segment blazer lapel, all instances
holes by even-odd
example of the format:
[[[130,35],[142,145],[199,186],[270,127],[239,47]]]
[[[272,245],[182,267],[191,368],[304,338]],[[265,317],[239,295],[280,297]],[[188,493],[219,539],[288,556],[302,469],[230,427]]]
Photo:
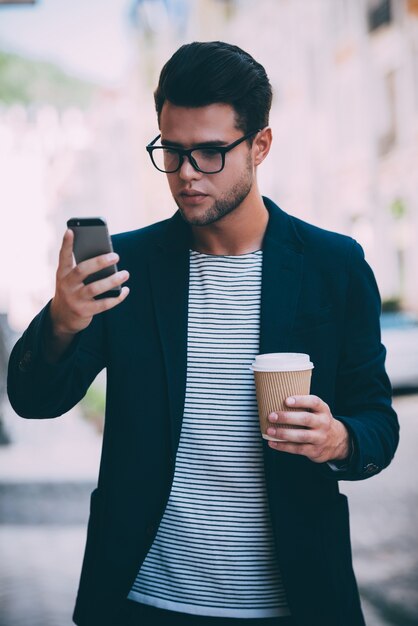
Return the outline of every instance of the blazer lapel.
[[[303,265],[302,243],[294,230],[289,216],[268,199],[263,198],[270,215],[268,225],[263,243],[263,260],[261,306],[260,335],[260,353],[279,352],[286,352],[290,350],[290,340],[301,284]]]
[[[292,351],[291,335],[301,288],[303,265],[303,244],[294,228],[293,220],[265,197],[264,202],[270,213],[269,221],[263,244],[263,262],[260,331],[260,353]],[[276,523],[281,525],[280,506],[294,498],[294,492],[301,493],[295,487],[295,481],[304,479],[307,465],[307,458],[297,455],[281,453],[269,448],[266,441],[263,441],[266,483],[271,513]],[[284,480],[279,479],[286,476]]]
[[[168,227],[165,236],[155,248],[150,262],[151,287],[154,303],[156,318],[160,334],[165,363],[170,406],[171,435],[172,455],[174,460],[177,450],[183,417],[187,369],[187,334],[188,312],[189,258],[190,237],[188,227],[177,212],[168,223]]]

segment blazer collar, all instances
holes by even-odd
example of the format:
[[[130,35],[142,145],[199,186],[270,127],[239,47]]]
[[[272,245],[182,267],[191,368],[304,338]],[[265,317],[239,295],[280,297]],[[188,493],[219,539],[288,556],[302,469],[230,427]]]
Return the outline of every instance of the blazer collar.
[[[187,368],[187,335],[188,313],[189,265],[189,251],[191,244],[191,230],[183,220],[179,212],[176,212],[173,217],[166,222],[166,227],[152,251],[149,268],[151,287],[157,324],[159,330],[166,372],[170,412],[172,458],[174,462],[180,436],[184,408]]]
[[[303,243],[295,227],[295,222],[293,218],[281,209],[271,200],[263,195],[263,201],[269,213],[269,219],[263,243],[263,250],[266,245],[277,245],[299,252],[303,250]],[[171,218],[166,221],[166,227],[162,233],[157,244],[164,249],[172,250],[184,248],[185,245],[190,249],[192,242],[192,235],[190,227],[183,219],[178,210]]]

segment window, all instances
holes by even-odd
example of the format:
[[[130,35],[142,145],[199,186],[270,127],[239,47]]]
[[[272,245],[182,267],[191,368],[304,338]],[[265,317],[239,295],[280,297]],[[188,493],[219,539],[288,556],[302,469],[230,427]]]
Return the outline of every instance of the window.
[[[378,144],[378,152],[380,156],[384,156],[395,146],[397,138],[396,117],[396,73],[391,70],[383,79],[379,113],[378,120],[380,117]]]
[[[392,19],[391,3],[390,0],[368,0],[368,27],[370,32],[375,30],[381,26],[390,23]]]

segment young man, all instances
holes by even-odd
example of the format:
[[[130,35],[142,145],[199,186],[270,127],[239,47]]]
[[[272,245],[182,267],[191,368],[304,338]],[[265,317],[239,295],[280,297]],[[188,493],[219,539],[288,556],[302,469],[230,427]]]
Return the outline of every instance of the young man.
[[[154,166],[166,174],[178,211],[172,218],[137,231],[116,236],[113,241],[122,270],[112,277],[85,286],[83,281],[89,274],[116,261],[110,254],[73,266],[71,231],[65,233],[59,261],[55,295],[15,346],[10,362],[9,395],[15,410],[26,418],[54,417],[68,411],[83,395],[100,369],[107,367],[107,408],[98,488],[93,492],[86,550],[74,619],[79,626],[136,624],[322,626],[360,626],[364,624],[351,562],[347,501],[338,491],[338,479],[359,480],[372,476],[389,464],[398,443],[398,426],[384,365],[385,351],[380,342],[379,318],[380,302],[374,278],[359,245],[350,238],[321,230],[290,216],[260,194],[255,173],[271,147],[272,135],[268,122],[272,90],[263,67],[240,48],[220,42],[183,45],[163,68],[155,97],[160,133],[147,147]],[[281,444],[261,439],[250,363],[259,352],[304,352],[313,360],[312,395],[288,398],[288,406],[298,411],[271,414],[268,434],[276,434],[276,422],[303,425],[308,429],[280,429]],[[118,299],[93,300],[93,296],[129,280]]]

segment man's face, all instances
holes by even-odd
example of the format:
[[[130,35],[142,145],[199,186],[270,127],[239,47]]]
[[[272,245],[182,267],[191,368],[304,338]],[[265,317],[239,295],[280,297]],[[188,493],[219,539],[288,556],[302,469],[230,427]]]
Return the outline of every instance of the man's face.
[[[251,190],[254,179],[254,169],[251,149],[245,140],[225,155],[225,167],[221,172],[214,174],[205,174],[195,170],[186,156],[181,167],[176,173],[166,174],[172,195],[185,221],[196,226],[205,226],[216,222],[236,209],[245,199]],[[161,143],[190,149],[208,142],[216,142],[216,145],[225,146],[242,137],[244,133],[236,127],[235,112],[231,105],[223,104],[214,104],[197,108],[180,107],[165,101],[160,118]]]

